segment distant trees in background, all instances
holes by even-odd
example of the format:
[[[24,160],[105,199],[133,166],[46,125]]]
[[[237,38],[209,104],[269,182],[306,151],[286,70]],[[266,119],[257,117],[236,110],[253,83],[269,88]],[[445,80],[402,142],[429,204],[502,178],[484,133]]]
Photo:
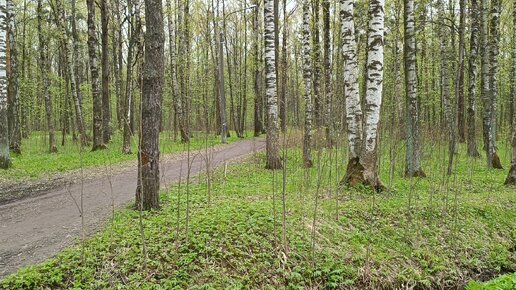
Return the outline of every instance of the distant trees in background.
[[[279,135],[290,127],[299,128],[303,135],[304,164],[308,167],[312,164],[311,149],[321,145],[330,148],[343,143],[349,149],[344,161],[349,164],[342,182],[350,185],[366,183],[381,189],[377,160],[383,137],[404,144],[405,154],[404,172],[407,177],[424,177],[425,149],[429,142],[438,139],[448,143],[447,174],[453,173],[455,154],[467,154],[474,158],[485,155],[486,167],[501,168],[508,158],[499,155],[498,140],[510,141],[514,115],[514,8],[511,1],[489,0],[414,1],[410,0],[304,0],[300,2],[285,0],[198,0],[167,0],[152,4],[163,7],[164,55],[159,59],[164,66],[163,92],[161,99],[159,131],[169,131],[172,139],[186,143],[198,131],[220,135],[225,139],[231,130],[239,137],[267,133],[267,168],[281,168]],[[144,123],[146,67],[149,39],[144,37],[150,28],[144,13],[149,3],[139,0],[64,1],[60,0],[7,0],[3,9],[2,28],[5,55],[0,56],[5,67],[5,93],[0,93],[0,163],[3,168],[10,166],[10,153],[23,154],[23,141],[34,132],[43,130],[48,152],[56,152],[69,138],[79,146],[94,150],[109,148],[116,137],[122,139],[120,151],[131,154],[132,137],[139,134]],[[463,153],[460,143],[468,143]]]

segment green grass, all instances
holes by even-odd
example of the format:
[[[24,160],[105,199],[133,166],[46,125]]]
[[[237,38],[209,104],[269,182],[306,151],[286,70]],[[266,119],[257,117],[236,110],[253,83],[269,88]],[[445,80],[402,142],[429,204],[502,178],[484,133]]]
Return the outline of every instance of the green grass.
[[[449,178],[445,177],[439,150],[426,149],[424,163],[428,178],[414,181],[401,177],[403,155],[396,156],[397,168],[391,192],[374,193],[366,189],[336,189],[336,182],[343,175],[346,156],[339,153],[337,163],[328,159],[330,151],[322,151],[321,158],[314,152],[316,167],[310,170],[302,170],[300,149],[289,150],[288,179],[286,197],[286,250],[282,238],[281,172],[275,172],[276,186],[274,192],[272,185],[273,174],[263,168],[264,154],[259,155],[244,163],[229,166],[227,172],[217,171],[213,177],[213,186],[209,195],[204,176],[191,183],[189,198],[183,185],[180,191],[177,185],[162,194],[162,210],[142,213],[145,227],[147,258],[142,256],[142,244],[138,224],[138,212],[130,209],[117,211],[113,222],[103,231],[86,241],[84,264],[79,246],[71,247],[44,263],[23,269],[0,282],[5,289],[186,289],[390,289],[408,287],[419,289],[461,289],[470,283],[470,289],[483,289],[482,285],[471,280],[483,281],[516,270],[514,246],[516,237],[515,190],[502,186],[506,171],[484,169],[483,160],[472,160],[458,154],[456,174]],[[383,153],[382,178],[387,184],[390,160]],[[514,275],[502,278],[501,287],[484,289],[513,289],[504,286],[514,285]],[[317,213],[313,227],[317,183],[321,183]],[[186,199],[190,204],[188,230],[186,219]],[[321,174],[316,173],[320,163]]]
[[[0,170],[0,180],[5,179],[13,180],[36,179],[45,176],[81,168],[95,167],[116,164],[124,161],[137,159],[137,139],[133,137],[132,148],[132,154],[126,155],[121,152],[122,144],[122,135],[116,134],[106,150],[92,152],[90,147],[85,148],[82,153],[78,143],[73,143],[69,135],[64,146],[60,146],[61,136],[58,134],[57,138],[59,142],[58,153],[54,154],[48,153],[47,137],[46,134],[39,132],[34,132],[29,139],[23,139],[22,155],[12,154],[12,167],[7,170]],[[166,132],[161,134],[160,145],[162,154],[174,153],[185,151],[186,147],[178,141],[174,142],[170,132]],[[205,146],[205,135],[202,133],[195,132],[190,145],[192,150],[200,149]],[[221,144],[218,136],[210,135],[208,138],[208,145]],[[228,138],[228,142],[233,142],[238,139],[233,133],[231,138]]]
[[[468,290],[491,290],[512,289],[516,289],[516,273],[514,273],[510,274],[504,275],[490,281],[484,283],[480,283],[475,281],[470,282],[466,288]]]

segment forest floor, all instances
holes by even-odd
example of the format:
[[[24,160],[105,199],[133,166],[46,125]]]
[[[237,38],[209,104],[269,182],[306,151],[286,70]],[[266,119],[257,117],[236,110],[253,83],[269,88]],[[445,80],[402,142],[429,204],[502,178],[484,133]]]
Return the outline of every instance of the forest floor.
[[[65,250],[43,263],[22,269],[0,281],[0,288],[13,289],[296,289],[464,289],[516,289],[516,197],[514,188],[503,186],[507,171],[486,169],[484,158],[475,159],[464,156],[465,146],[461,144],[455,159],[454,175],[446,176],[447,156],[445,143],[436,138],[425,145],[423,164],[428,177],[423,179],[403,179],[403,147],[390,151],[387,142],[382,148],[380,167],[381,177],[388,190],[378,194],[366,188],[344,188],[338,185],[344,173],[347,159],[346,147],[341,145],[334,150],[314,148],[314,168],[304,170],[301,150],[295,146],[300,140],[289,141],[283,156],[287,166],[285,172],[264,169],[265,154],[259,153],[250,158],[213,171],[209,178],[203,173],[185,183],[185,179],[164,189],[161,198],[162,210],[140,213],[129,207],[112,212],[112,219],[102,231]],[[80,219],[75,209],[75,235],[80,236]],[[507,148],[500,143],[500,155],[506,165]],[[487,285],[472,280],[485,281],[505,274]],[[104,203],[110,205],[107,196]]]
[[[84,212],[84,231],[86,235],[98,230],[115,209],[133,200],[136,186],[136,165],[128,167],[126,163],[124,167],[114,166],[98,169],[90,169],[98,172],[82,181],[78,175],[74,183],[48,190],[41,191],[38,195],[6,203],[0,206],[0,277],[4,277],[21,267],[43,261],[51,257],[70,244],[82,234],[80,202],[82,196]],[[195,175],[206,169],[206,159],[208,156],[212,168],[236,161],[240,158],[263,149],[265,145],[262,139],[236,141],[231,144],[190,151],[190,174]],[[182,176],[186,176],[188,169],[186,152],[181,154],[163,155],[160,170],[162,186],[166,188],[170,183],[176,181]]]

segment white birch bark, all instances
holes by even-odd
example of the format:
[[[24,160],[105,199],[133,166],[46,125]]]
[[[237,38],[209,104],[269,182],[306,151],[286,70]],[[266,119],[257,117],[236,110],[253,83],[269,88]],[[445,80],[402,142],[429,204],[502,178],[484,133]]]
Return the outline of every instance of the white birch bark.
[[[417,176],[424,177],[425,175],[421,168],[420,153],[419,118],[419,112],[417,96],[417,82],[416,59],[416,43],[415,30],[414,7],[414,0],[405,0],[404,11],[404,25],[405,33],[404,37],[405,42],[404,47],[405,77],[406,105],[407,138],[406,153],[406,171],[405,173],[407,177],[413,177]]]
[[[365,113],[363,143],[360,161],[364,169],[364,178],[367,183],[377,187],[380,185],[377,166],[378,148],[377,144],[378,136],[378,129],[380,118],[380,111],[382,102],[383,82],[384,46],[384,14],[385,0],[371,0],[369,4],[368,50],[367,55],[366,94],[365,103]]]
[[[310,35],[310,15],[309,0],[303,0],[303,7],[302,45],[303,51],[303,76],[305,92],[304,91],[305,103],[305,117],[304,132],[303,153],[304,167],[312,167],[313,164],[311,151],[312,141],[312,117],[313,113],[312,94],[312,77],[311,58]]]
[[[271,169],[277,169],[281,168],[279,137],[278,106],[277,95],[277,78],[276,71],[275,40],[275,28],[273,8],[273,0],[264,0],[264,15],[265,33],[264,37],[265,41],[265,83],[268,115],[267,128],[266,147],[267,161],[266,168]]]
[[[358,66],[357,47],[355,37],[355,30],[353,12],[354,14],[353,4],[354,0],[341,0],[341,9],[340,14],[342,26],[342,50],[344,62],[344,87],[346,111],[347,130],[347,134],[349,146],[349,159],[353,159],[358,158],[361,149],[362,121],[362,110],[360,101],[358,75],[359,71]]]
[[[7,20],[6,0],[0,0],[0,168],[6,169],[10,166],[9,145],[7,111],[7,83],[6,60],[6,42]]]

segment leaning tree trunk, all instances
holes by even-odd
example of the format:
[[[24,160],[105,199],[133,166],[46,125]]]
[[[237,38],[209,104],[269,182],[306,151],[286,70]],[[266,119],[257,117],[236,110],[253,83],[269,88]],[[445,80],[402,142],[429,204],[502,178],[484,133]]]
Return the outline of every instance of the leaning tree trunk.
[[[310,36],[310,12],[308,0],[303,0],[303,20],[302,35],[303,57],[303,74],[305,93],[305,117],[304,130],[303,153],[304,166],[308,168],[313,166],[311,150],[312,142],[312,117],[313,113],[312,96],[312,78],[311,59]]]
[[[420,145],[419,122],[419,110],[417,94],[417,86],[416,53],[415,18],[414,17],[414,0],[404,0],[404,53],[405,75],[406,107],[407,134],[406,147],[406,168],[405,175],[408,177],[424,177],[426,176],[421,167],[421,152]]]
[[[6,0],[0,0],[0,168],[7,169],[11,164],[10,160],[8,128],[7,111],[7,84],[6,61],[6,32],[8,23],[6,5]]]
[[[469,79],[468,96],[467,121],[467,155],[473,157],[480,157],[477,147],[476,138],[476,126],[475,117],[476,113],[477,69],[478,50],[479,18],[479,13],[478,0],[471,0],[471,29],[470,44],[469,67],[468,75]]]
[[[489,83],[490,85],[488,98],[490,107],[489,112],[490,125],[488,135],[488,167],[503,169],[497,153],[496,142],[496,134],[497,125],[496,112],[498,92],[498,81],[497,77],[498,71],[499,40],[500,36],[499,34],[500,14],[501,3],[500,0],[492,0],[491,3],[492,7],[491,14],[489,50]]]
[[[91,78],[91,84],[93,103],[93,140],[92,151],[103,149],[107,149],[103,141],[102,121],[103,117],[102,102],[101,96],[99,90],[99,75],[97,61],[97,48],[98,44],[95,25],[95,0],[87,0],[87,5],[88,15],[87,19],[88,31],[88,48],[90,68]]]
[[[102,56],[101,63],[102,61],[102,135],[104,144],[109,144],[111,137],[111,107],[110,103],[109,80],[109,76],[110,72],[109,67],[109,43],[108,34],[109,14],[108,7],[106,4],[107,0],[100,0],[101,22],[101,34]]]
[[[37,15],[38,13],[38,30],[39,42],[40,64],[40,68],[42,76],[43,86],[43,92],[45,103],[47,125],[49,133],[49,153],[56,153],[57,151],[56,141],[54,127],[53,119],[52,100],[49,90],[49,72],[50,64],[48,58],[47,51],[48,49],[46,36],[44,34],[42,28],[43,16],[43,12],[42,1],[38,0]]]
[[[273,0],[264,0],[264,15],[265,33],[264,37],[265,41],[265,74],[266,94],[268,115],[267,124],[266,151],[267,158],[266,165],[266,169],[278,169],[282,168],[282,164],[280,158],[279,131],[278,112],[277,89],[276,63],[275,46],[275,28],[273,6]]]
[[[358,79],[359,73],[358,65],[357,46],[355,37],[354,14],[353,0],[341,0],[341,9],[340,14],[342,29],[342,48],[344,64],[344,88],[346,111],[347,133],[349,148],[349,157],[346,174],[342,182],[348,185],[354,186],[363,181],[360,175],[363,168],[360,164],[360,155],[362,140],[362,112]]]
[[[20,97],[18,87],[18,68],[17,45],[15,38],[15,20],[13,0],[7,0],[7,5],[8,27],[7,34],[8,32],[7,45],[8,55],[7,59],[8,61],[7,65],[8,75],[8,87],[7,91],[8,95],[8,121],[9,133],[10,147],[13,152],[20,154],[21,152],[21,141],[22,137],[21,132],[20,105]]]
[[[146,21],[144,66],[143,76],[141,110],[141,122],[140,139],[138,159],[138,178],[136,194],[136,204],[138,208],[144,210],[159,209],[159,190],[160,186],[159,165],[160,154],[159,145],[159,139],[161,120],[162,101],[164,77],[164,36],[163,9],[161,0],[145,0],[145,17]]]
[[[516,102],[516,42],[514,41],[516,38],[516,0],[513,3],[513,29],[512,56],[512,60],[511,83],[511,96],[512,111],[511,115],[512,119],[512,127],[511,150],[511,164],[509,172],[505,182],[506,185],[516,185],[516,114],[514,113]]]

